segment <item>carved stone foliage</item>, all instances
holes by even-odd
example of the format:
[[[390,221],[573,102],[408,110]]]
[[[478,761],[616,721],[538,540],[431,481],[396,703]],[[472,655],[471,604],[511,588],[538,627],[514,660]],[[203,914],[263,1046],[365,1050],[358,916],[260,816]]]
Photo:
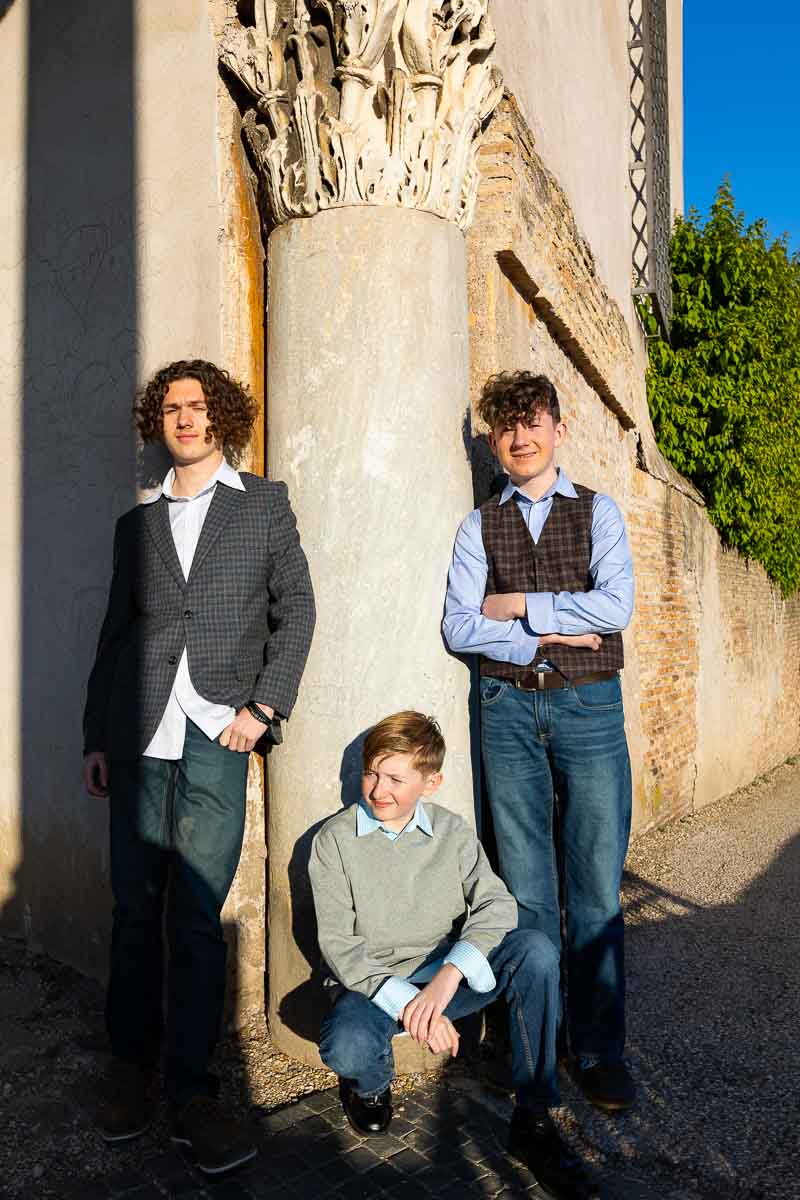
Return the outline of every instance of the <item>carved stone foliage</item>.
[[[501,72],[489,61],[496,40],[486,0],[255,0],[253,25],[234,24],[225,35],[220,53],[221,63],[242,83],[252,102],[244,116],[244,134],[259,177],[264,220],[271,226],[329,208],[367,204],[418,208],[454,221],[464,230],[472,219],[478,182],[476,158],[482,126],[502,96]]]

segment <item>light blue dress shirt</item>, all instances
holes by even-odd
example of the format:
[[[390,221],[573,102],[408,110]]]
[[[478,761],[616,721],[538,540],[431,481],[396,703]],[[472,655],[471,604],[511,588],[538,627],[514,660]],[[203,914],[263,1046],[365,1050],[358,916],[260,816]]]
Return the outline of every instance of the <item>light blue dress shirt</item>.
[[[473,510],[463,521],[457,533],[448,580],[443,631],[448,645],[453,652],[480,654],[497,661],[526,666],[533,661],[541,634],[575,635],[589,633],[608,634],[625,629],[633,612],[634,588],[632,559],[623,518],[615,502],[603,493],[594,494],[591,533],[592,549],[589,570],[594,586],[589,592],[526,593],[527,618],[496,622],[481,614],[489,568],[482,539],[480,509]],[[571,499],[577,499],[575,488],[562,469],[558,469],[556,482],[536,501],[508,482],[498,502],[502,504],[516,502],[534,542],[538,542],[556,493]]]
[[[405,1005],[419,993],[420,989],[416,984],[423,985],[432,979],[443,964],[449,963],[457,967],[470,987],[475,991],[483,993],[492,991],[496,985],[495,977],[487,959],[477,948],[467,941],[458,941],[452,947],[446,957],[429,964],[416,972],[413,977],[415,984],[402,977],[393,976],[387,979],[372,998],[374,1003],[390,1016],[397,1020]],[[417,828],[428,836],[434,836],[430,820],[421,801],[417,803],[414,814],[404,828],[398,832],[385,827],[371,812],[363,800],[358,806],[356,822],[357,838],[379,831],[393,842]]]

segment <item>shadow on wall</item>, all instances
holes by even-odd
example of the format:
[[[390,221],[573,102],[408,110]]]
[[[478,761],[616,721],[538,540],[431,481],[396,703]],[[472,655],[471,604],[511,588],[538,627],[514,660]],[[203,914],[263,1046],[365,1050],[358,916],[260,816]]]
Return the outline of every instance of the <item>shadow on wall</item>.
[[[22,632],[20,733],[22,774],[21,855],[15,893],[0,916],[1,927],[93,974],[105,971],[110,902],[107,886],[107,805],[84,795],[80,783],[83,697],[110,581],[113,527],[116,517],[135,502],[136,460],[130,410],[137,374],[137,346],[134,45],[132,0],[101,6],[82,0],[61,7],[46,0],[29,0],[28,60],[24,376],[22,407]]]
[[[311,977],[285,995],[280,1005],[279,1014],[286,1026],[300,1037],[317,1044],[321,1023],[331,1004],[324,985],[324,973],[317,941],[317,927],[308,869],[313,839],[328,818],[324,818],[305,831],[295,844],[289,866],[289,881],[292,911],[292,933],[297,946],[311,969]],[[365,729],[345,747],[340,767],[340,798],[342,807],[346,808],[358,803],[361,795],[362,753],[364,741],[369,730]]]

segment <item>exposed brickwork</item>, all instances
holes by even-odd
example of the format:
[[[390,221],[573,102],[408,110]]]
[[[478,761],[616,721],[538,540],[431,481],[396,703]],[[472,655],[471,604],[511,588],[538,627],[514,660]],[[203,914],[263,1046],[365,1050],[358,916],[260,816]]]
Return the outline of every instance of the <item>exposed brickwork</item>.
[[[696,491],[663,460],[656,446],[646,404],[644,344],[598,278],[590,249],[577,228],[566,195],[535,152],[532,137],[511,97],[506,97],[493,119],[481,160],[483,175],[475,223],[468,238],[471,352],[471,395],[474,403],[488,374],[525,367],[549,374],[558,388],[570,435],[559,456],[572,479],[615,497],[628,523],[637,577],[636,615],[626,635],[625,703],[634,777],[634,828],[639,831],[703,805],[742,786],[797,750],[800,715],[800,600],[786,604],[760,568],[723,549]],[[477,497],[496,468],[484,447],[474,452]],[[628,235],[628,213],[620,215],[620,237]]]
[[[737,728],[735,709],[731,714],[730,733],[732,737],[747,737],[751,744],[753,776],[759,775],[797,749],[800,723],[800,596],[784,602],[759,565],[744,559],[734,551],[721,551],[717,565],[720,583],[720,625],[727,630],[725,657],[728,663],[737,665],[737,685],[744,692],[761,692],[765,700],[753,715],[747,717],[743,728]]]
[[[700,607],[696,571],[681,509],[692,502],[638,471],[634,478],[634,499],[628,511],[628,528],[636,569],[637,597],[633,634],[638,652],[639,671],[640,717],[646,743],[640,778],[643,795],[638,796],[640,817],[647,824],[691,810],[694,800],[697,727],[696,680],[699,668]]]
[[[599,278],[591,248],[578,229],[566,195],[533,148],[533,137],[511,95],[506,96],[494,116],[479,158],[482,178],[475,221],[469,236],[471,254],[484,260],[480,274],[486,274],[486,259],[494,258],[509,281],[529,303],[552,337],[627,429],[637,423],[637,398],[635,356],[625,318]]]

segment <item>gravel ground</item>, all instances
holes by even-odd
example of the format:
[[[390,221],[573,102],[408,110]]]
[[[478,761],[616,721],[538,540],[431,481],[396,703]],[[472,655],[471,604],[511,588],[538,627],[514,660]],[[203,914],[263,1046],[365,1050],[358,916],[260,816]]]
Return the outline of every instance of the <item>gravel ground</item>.
[[[640,1084],[640,1102],[632,1112],[614,1117],[598,1115],[566,1081],[560,1119],[567,1133],[603,1174],[623,1175],[665,1200],[800,1200],[798,1125],[800,1121],[798,1029],[800,856],[800,761],[794,759],[749,787],[691,817],[638,839],[628,858],[624,897],[628,923],[629,1057]],[[77,1180],[116,1176],[168,1144],[163,1121],[127,1149],[107,1149],[91,1126],[94,1083],[106,1060],[101,987],[45,957],[28,955],[21,943],[0,938],[0,1196],[5,1200],[48,1200],[72,1193]],[[221,1045],[217,1060],[227,1101],[256,1118],[333,1084],[329,1072],[306,1068],[281,1055],[264,1035],[263,1023],[255,1023]],[[446,1088],[466,1091],[487,1108],[506,1113],[509,1101],[476,1085],[474,1068],[456,1067],[441,1080]],[[410,1095],[420,1080],[408,1075],[396,1091]]]
[[[137,1166],[143,1156],[171,1149],[164,1112],[148,1133],[128,1147],[108,1148],[96,1134],[92,1124],[96,1085],[109,1058],[103,1018],[104,992],[99,984],[46,957],[27,954],[22,942],[0,937],[0,1200],[58,1200],[74,1191],[76,1178],[89,1180],[117,1176]],[[266,1036],[262,1019],[228,1037],[218,1049],[214,1067],[222,1082],[222,1096],[238,1113],[257,1122],[259,1117],[337,1083],[330,1071],[304,1066],[278,1051]],[[410,1093],[423,1077],[406,1074],[395,1089],[398,1096]]]
[[[627,859],[624,895],[628,926],[629,1056],[641,1086],[641,1101],[633,1112],[615,1119],[602,1118],[576,1096],[570,1096],[570,1110],[580,1126],[585,1146],[593,1153],[628,1162],[643,1179],[663,1179],[663,1200],[798,1200],[800,1196],[800,1068],[798,1000],[800,988],[800,759],[795,758],[731,797],[636,841]]]

